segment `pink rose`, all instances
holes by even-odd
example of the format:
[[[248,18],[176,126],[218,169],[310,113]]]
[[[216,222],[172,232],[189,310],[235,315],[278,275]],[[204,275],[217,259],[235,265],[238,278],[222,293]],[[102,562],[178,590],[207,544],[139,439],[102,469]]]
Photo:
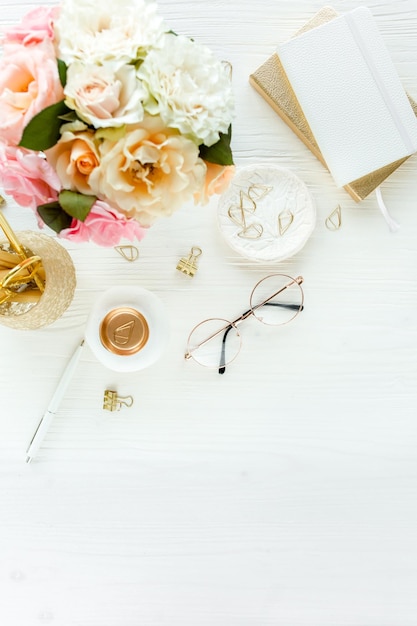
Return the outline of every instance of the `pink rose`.
[[[146,233],[146,229],[141,226],[135,219],[127,218],[121,213],[103,201],[97,200],[91,210],[84,222],[78,220],[74,220],[69,228],[62,230],[59,234],[60,237],[79,243],[82,242],[91,241],[99,245],[111,247],[117,245],[123,238],[133,242],[134,239],[141,240]]]
[[[46,40],[42,43],[28,47],[16,44],[9,44],[4,47],[4,54],[0,62],[0,136],[2,140],[12,145],[17,145],[20,140],[25,126],[35,115],[46,107],[63,99],[64,95],[59,79],[56,59],[51,41]]]
[[[0,143],[0,183],[6,193],[13,197],[20,206],[31,207],[34,211],[39,204],[56,200],[61,186],[58,177],[53,169],[42,154],[24,149],[5,145]]]
[[[53,22],[59,14],[59,7],[38,7],[28,12],[23,18],[19,25],[9,28],[5,32],[5,43],[19,43],[25,45],[29,45],[35,43],[39,43],[46,39],[53,39],[54,35],[53,26]]]

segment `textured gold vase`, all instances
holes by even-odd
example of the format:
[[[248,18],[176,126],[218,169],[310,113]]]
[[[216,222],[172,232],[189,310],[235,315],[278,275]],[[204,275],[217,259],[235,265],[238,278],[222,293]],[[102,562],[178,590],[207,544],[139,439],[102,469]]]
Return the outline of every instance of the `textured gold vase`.
[[[45,289],[38,302],[28,310],[22,312],[22,307],[16,307],[0,313],[0,324],[21,330],[30,330],[49,325],[58,319],[65,311],[72,301],[76,284],[76,278],[75,269],[71,257],[64,247],[51,237],[40,233],[29,231],[15,233],[20,243],[34,255],[38,255],[41,259],[45,272]]]

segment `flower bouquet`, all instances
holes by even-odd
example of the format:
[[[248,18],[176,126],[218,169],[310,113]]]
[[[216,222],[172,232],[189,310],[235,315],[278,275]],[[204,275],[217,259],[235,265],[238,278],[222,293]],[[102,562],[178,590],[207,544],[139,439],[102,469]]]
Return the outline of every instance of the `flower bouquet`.
[[[139,241],[158,217],[170,215],[187,202],[205,203],[211,195],[224,190],[233,174],[233,159],[230,145],[233,98],[229,68],[214,57],[210,50],[191,39],[168,30],[159,16],[155,2],[142,0],[65,0],[58,7],[40,7],[29,12],[18,26],[8,28],[3,35],[3,53],[0,63],[0,185],[21,205],[33,208],[41,228],[45,223],[62,237],[75,241],[92,241],[101,245],[115,246],[123,238]]]

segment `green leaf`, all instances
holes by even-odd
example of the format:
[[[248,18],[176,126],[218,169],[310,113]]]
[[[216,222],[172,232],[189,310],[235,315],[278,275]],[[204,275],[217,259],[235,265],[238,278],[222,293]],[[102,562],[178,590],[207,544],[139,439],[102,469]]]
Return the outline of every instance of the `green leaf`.
[[[204,160],[213,163],[226,166],[234,164],[233,160],[233,156],[231,148],[231,125],[230,125],[227,133],[220,133],[220,138],[217,143],[209,147],[200,144],[200,157]]]
[[[61,207],[58,201],[37,206],[37,211],[43,222],[53,230],[58,233],[62,230],[69,227],[71,225],[72,219]]]
[[[24,130],[19,146],[33,150],[42,151],[52,147],[56,144],[60,136],[60,129],[62,122],[60,116],[67,114],[70,110],[65,104],[64,100],[49,106],[44,109],[32,118]]]
[[[59,78],[61,83],[62,87],[66,87],[67,75],[67,66],[63,60],[59,59],[57,61]]]
[[[90,196],[68,190],[60,191],[59,200],[60,205],[65,212],[72,217],[81,221],[84,221],[88,215],[93,205],[97,199],[96,196]]]
[[[65,122],[70,123],[79,120],[79,119],[75,111],[73,110],[68,110],[70,111],[64,114],[65,115],[61,115],[60,114],[59,119]]]

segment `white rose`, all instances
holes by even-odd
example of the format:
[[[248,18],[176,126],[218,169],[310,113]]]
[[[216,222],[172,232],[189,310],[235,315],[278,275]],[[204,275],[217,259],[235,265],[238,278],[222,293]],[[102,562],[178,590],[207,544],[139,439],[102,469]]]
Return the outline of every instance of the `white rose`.
[[[152,114],[159,114],[167,126],[179,129],[181,133],[190,137],[199,144],[212,145],[218,141],[220,132],[226,133],[232,120],[234,107],[232,88],[228,68],[217,60],[209,49],[200,45],[185,37],[166,34],[162,48],[150,51],[140,68],[138,74],[148,90],[148,98],[145,102],[145,110]]]
[[[99,146],[100,164],[91,173],[88,181],[95,194],[110,201],[129,217],[134,217],[144,226],[150,226],[160,215],[169,215],[193,198],[204,186],[206,167],[199,155],[198,148],[193,141],[181,136],[176,130],[166,128],[159,117],[146,116],[140,124],[129,128],[129,132],[115,141],[105,138]]]
[[[158,45],[164,31],[162,23],[162,18],[157,15],[157,6],[155,2],[139,0],[64,0],[60,8],[59,16],[54,23],[54,32],[58,58],[62,59],[67,65],[77,60],[83,60],[92,63],[100,63],[106,60],[116,59],[127,62],[143,57],[148,49]]]
[[[127,124],[135,124],[143,119],[143,107],[141,102],[145,95],[144,90],[136,75],[136,68],[131,65],[121,65],[115,62],[107,62],[102,65],[86,64],[75,62],[69,66],[67,74],[67,82],[64,90],[67,106],[76,111],[79,117],[96,128],[120,126]]]

